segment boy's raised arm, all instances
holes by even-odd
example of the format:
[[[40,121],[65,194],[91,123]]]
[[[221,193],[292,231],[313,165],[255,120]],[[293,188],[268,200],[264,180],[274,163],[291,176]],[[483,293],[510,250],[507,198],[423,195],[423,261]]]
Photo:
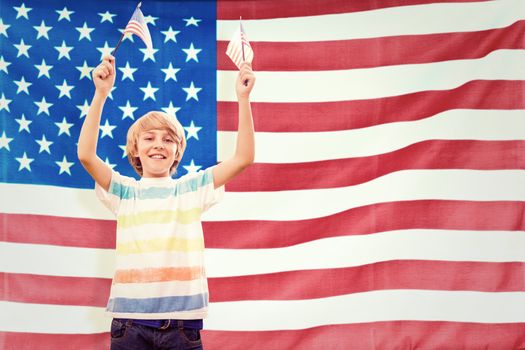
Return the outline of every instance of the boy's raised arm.
[[[98,185],[108,191],[111,179],[111,170],[96,154],[100,121],[104,104],[114,84],[116,74],[114,57],[110,56],[106,56],[98,67],[94,69],[92,74],[94,83],[96,88],[95,93],[85,120],[82,127],[79,138],[77,152],[79,160]]]
[[[254,129],[250,103],[249,96],[255,82],[255,76],[251,68],[251,64],[244,62],[240,69],[236,84],[236,90],[239,106],[239,113],[238,130],[235,154],[233,157],[222,162],[213,168],[214,183],[214,187],[217,188],[225,184],[241,172],[247,167],[252,164],[254,160],[255,150]]]

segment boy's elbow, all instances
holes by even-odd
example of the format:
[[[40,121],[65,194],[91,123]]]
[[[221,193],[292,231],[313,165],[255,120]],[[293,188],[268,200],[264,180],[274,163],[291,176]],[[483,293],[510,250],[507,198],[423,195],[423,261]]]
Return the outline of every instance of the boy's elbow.
[[[85,166],[90,164],[92,161],[93,156],[89,153],[79,148],[77,150],[77,157],[81,164],[85,167]]]

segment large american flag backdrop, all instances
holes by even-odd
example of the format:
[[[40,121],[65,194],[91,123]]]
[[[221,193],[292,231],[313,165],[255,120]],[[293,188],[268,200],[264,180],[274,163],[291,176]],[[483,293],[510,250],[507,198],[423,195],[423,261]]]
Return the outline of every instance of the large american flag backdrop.
[[[103,114],[99,146],[100,157],[121,173],[132,175],[123,150],[126,129],[140,114],[159,108],[178,117],[187,132],[188,150],[177,173],[181,175],[204,168],[233,154],[237,116],[234,82],[237,70],[224,53],[241,17],[255,54],[253,66],[258,75],[252,103],[256,133],[256,164],[228,185],[224,201],[207,213],[204,224],[211,305],[203,336],[206,349],[525,349],[525,1],[439,1],[256,0],[252,1],[144,1],[142,8],[153,39],[154,50],[147,50],[138,37],[125,38],[117,54],[117,82]],[[132,1],[72,1],[0,0],[0,349],[107,349],[110,319],[103,313],[112,277],[115,222],[94,196],[93,183],[76,159],[76,141],[94,89],[89,72],[115,46],[135,7]]]

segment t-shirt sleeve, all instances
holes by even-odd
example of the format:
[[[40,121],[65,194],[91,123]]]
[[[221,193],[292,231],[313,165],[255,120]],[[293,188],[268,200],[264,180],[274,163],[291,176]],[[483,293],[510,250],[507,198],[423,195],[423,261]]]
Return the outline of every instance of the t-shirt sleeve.
[[[222,200],[225,191],[224,186],[219,187],[216,189],[214,188],[213,169],[215,167],[210,167],[205,170],[197,172],[197,181],[199,185],[198,193],[201,206],[203,212],[207,210]]]
[[[105,191],[102,187],[95,183],[95,192],[98,198],[113,214],[117,215],[120,205],[122,199],[129,198],[132,192],[132,188],[131,184],[135,179],[124,176],[113,170],[112,169],[110,185],[108,191]]]

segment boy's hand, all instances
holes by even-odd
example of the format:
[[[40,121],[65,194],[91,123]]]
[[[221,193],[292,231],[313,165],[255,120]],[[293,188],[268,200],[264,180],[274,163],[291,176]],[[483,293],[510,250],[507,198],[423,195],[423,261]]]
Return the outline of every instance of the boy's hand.
[[[244,99],[248,99],[251,91],[255,83],[255,76],[253,72],[251,67],[251,63],[245,62],[241,66],[237,79],[236,84],[236,91],[238,100]]]
[[[112,55],[108,55],[104,57],[102,62],[93,70],[92,75],[95,86],[97,91],[101,93],[105,96],[108,96],[112,89],[114,85],[116,76],[115,63],[115,59]]]

